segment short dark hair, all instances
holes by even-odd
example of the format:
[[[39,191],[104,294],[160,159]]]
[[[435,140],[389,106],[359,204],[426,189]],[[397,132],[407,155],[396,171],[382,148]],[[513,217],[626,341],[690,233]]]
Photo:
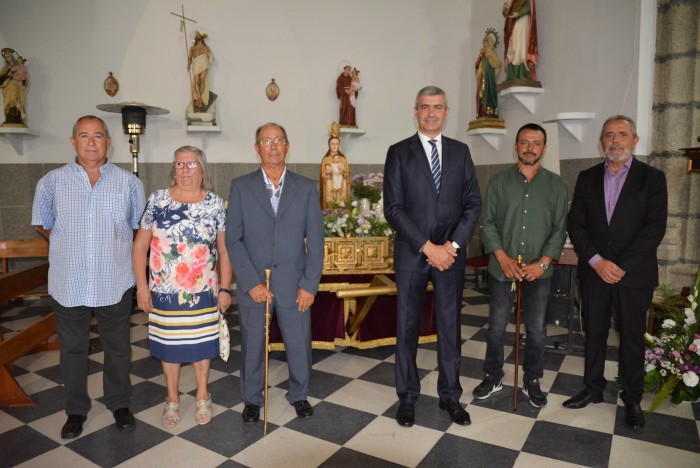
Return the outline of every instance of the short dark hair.
[[[544,137],[544,143],[546,146],[547,140],[547,135],[545,129],[541,126],[535,123],[528,123],[519,128],[518,133],[517,131],[515,142],[517,146],[521,132],[525,130],[529,130],[538,131],[542,133]]]
[[[267,122],[256,129],[255,136],[255,145],[259,144],[259,135],[263,128],[267,127],[268,126],[272,126],[276,127],[281,130],[284,136],[285,141],[289,144],[289,140],[285,128],[279,124],[272,122]]]
[[[606,120],[601,128],[600,140],[604,139],[603,138],[603,132],[608,123],[612,122],[610,121],[621,120],[627,122],[631,126],[633,137],[637,137],[636,129],[636,125],[635,121],[631,118],[621,114],[617,114],[610,117]]]
[[[431,85],[423,88],[418,92],[416,96],[414,108],[418,110],[419,97],[426,95],[443,95],[446,109],[448,107],[448,103],[446,93],[440,88],[436,86]]]
[[[72,134],[73,139],[76,137],[78,124],[84,120],[94,120],[98,121],[102,124],[105,136],[109,139],[111,138],[109,131],[105,122],[100,118],[96,116],[92,115],[84,115],[77,119],[73,127]]]

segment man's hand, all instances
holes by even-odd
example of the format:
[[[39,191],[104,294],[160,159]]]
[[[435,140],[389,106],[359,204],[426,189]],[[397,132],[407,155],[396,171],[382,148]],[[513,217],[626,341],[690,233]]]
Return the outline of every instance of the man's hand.
[[[308,292],[301,288],[299,288],[298,291],[296,303],[300,312],[306,312],[310,308],[314,301],[315,297],[314,295]]]
[[[427,257],[427,263],[440,271],[445,271],[453,264],[454,264],[457,253],[455,249],[448,240],[444,244],[440,245],[433,244],[432,242],[428,241],[423,249],[422,253]]]
[[[268,301],[272,301],[273,295],[263,284],[260,284],[249,290],[248,294],[254,302],[259,303],[264,303]]]
[[[537,280],[543,274],[545,270],[543,270],[541,266],[539,261],[536,261],[529,264],[524,265],[520,268],[523,274],[523,279],[530,282]]]
[[[602,259],[595,264],[594,269],[600,278],[607,283],[611,284],[615,284],[619,282],[624,276],[627,273],[623,270],[613,262],[605,259]]]
[[[522,280],[525,274],[522,268],[518,264],[517,260],[508,256],[504,250],[498,250],[494,251],[494,255],[499,263],[501,269],[505,276],[509,279],[513,279]]]

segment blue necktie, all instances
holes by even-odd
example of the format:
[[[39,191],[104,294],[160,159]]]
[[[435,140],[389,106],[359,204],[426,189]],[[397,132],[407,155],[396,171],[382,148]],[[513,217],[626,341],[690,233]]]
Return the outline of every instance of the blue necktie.
[[[437,140],[428,140],[432,148],[431,151],[431,170],[433,177],[435,185],[436,190],[439,194],[441,183],[441,170],[438,152],[437,147]]]

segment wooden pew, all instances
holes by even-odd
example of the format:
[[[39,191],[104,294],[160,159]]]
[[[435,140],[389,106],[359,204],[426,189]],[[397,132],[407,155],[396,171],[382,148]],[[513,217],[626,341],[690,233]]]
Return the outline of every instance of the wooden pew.
[[[13,272],[9,272],[9,260],[23,258],[48,258],[49,250],[48,241],[44,238],[22,240],[0,240],[0,259],[2,263],[2,269],[0,273],[3,282],[0,291],[0,307],[4,307],[13,299],[27,296],[29,292],[47,283],[48,275],[48,262],[44,262],[38,265]]]
[[[53,312],[9,339],[5,341],[0,331],[0,405],[9,406],[34,406],[35,404],[24,392],[12,375],[10,366],[13,361],[34,350],[58,349],[58,345],[54,343],[48,343],[48,339],[57,332]],[[8,304],[17,298],[29,295],[32,291],[48,282],[48,261],[16,271],[9,272],[9,260],[15,258],[48,258],[48,241],[42,238],[27,240],[0,240],[0,258],[2,262],[2,272],[0,272],[0,312]]]

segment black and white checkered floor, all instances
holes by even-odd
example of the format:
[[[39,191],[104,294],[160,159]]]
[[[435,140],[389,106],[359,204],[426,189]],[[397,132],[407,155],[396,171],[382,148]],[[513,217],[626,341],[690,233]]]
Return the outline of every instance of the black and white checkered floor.
[[[445,412],[438,410],[436,344],[420,345],[417,359],[422,375],[422,395],[416,410],[416,426],[402,429],[394,420],[397,403],[394,388],[394,348],[314,350],[310,399],[315,411],[312,419],[300,420],[284,397],[288,376],[283,352],[271,354],[268,436],[262,437],[262,424],[244,424],[240,416],[243,407],[239,393],[240,337],[235,313],[230,314],[232,351],[229,362],[213,361],[210,380],[215,416],[208,426],[194,424],[194,376],[191,365],[183,368],[181,378],[181,422],[170,431],[159,424],[165,393],[161,363],[149,357],[146,316],[136,310],[132,317],[133,381],[134,391],[131,408],[138,420],[135,432],[123,434],[114,429],[113,418],[101,402],[103,354],[95,332],[90,357],[89,391],[94,401],[81,437],[62,441],[59,430],[65,421],[63,390],[56,351],[37,352],[15,360],[12,372],[37,406],[18,408],[0,407],[0,466],[128,466],[207,467],[211,466],[298,467],[472,466],[505,467],[618,466],[643,467],[700,466],[700,404],[663,405],[656,413],[646,415],[647,427],[635,433],[624,425],[624,410],[611,383],[604,402],[579,410],[566,410],[560,404],[582,388],[583,357],[547,352],[542,388],[548,395],[549,404],[540,410],[531,406],[523,395],[515,413],[512,409],[513,356],[509,347],[503,390],[485,401],[472,400],[471,391],[481,380],[488,309],[486,294],[467,288],[462,318],[463,357],[461,383],[465,391],[462,400],[471,416],[472,425],[465,427],[452,424]],[[45,300],[27,300],[23,306],[4,310],[0,322],[6,339],[51,310]],[[612,346],[605,376],[611,381],[616,373],[615,351]],[[646,395],[641,407],[648,407],[652,398]],[[512,324],[507,342],[513,343]],[[566,331],[551,329],[550,335]]]

